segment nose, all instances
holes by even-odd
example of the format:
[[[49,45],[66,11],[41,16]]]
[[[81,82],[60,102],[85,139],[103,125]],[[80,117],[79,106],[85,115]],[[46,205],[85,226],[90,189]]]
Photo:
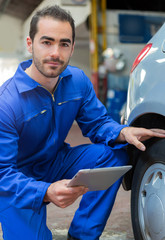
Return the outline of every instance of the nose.
[[[55,45],[54,45],[51,50],[50,55],[52,58],[59,58],[60,56],[60,51],[59,46]]]

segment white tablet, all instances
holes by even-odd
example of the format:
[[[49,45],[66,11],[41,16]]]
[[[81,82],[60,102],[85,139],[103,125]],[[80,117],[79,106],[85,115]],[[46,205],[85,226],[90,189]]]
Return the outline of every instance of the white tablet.
[[[79,170],[77,174],[72,178],[68,185],[68,187],[83,186],[81,185],[88,187],[90,191],[103,190],[107,189],[108,188],[122,176],[133,167],[130,165],[126,165],[128,166],[111,167],[105,168],[85,169]]]

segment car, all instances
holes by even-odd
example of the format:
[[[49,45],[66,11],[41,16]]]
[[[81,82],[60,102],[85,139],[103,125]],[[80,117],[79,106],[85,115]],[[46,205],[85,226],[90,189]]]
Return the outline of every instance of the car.
[[[130,162],[134,167],[125,176],[123,180],[123,186],[125,190],[131,190],[131,215],[133,231],[135,240],[165,240],[165,139],[155,138],[145,141],[146,149],[145,153],[140,151],[131,145],[126,148],[130,157]],[[128,89],[126,108],[124,116],[124,124],[128,124],[129,126],[142,127],[150,129],[156,128],[165,129],[165,24],[163,24],[156,34],[155,34],[138,55],[133,64],[130,75]]]

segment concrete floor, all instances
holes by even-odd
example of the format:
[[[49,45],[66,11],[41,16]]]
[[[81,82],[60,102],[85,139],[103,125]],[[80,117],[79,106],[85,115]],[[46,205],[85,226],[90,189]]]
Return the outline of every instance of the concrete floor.
[[[121,187],[120,189],[117,196],[115,204],[110,217],[108,221],[105,229],[100,240],[134,240],[133,236],[131,224],[130,213],[130,193],[128,192],[126,193]],[[48,225],[51,230],[53,234],[53,239],[56,240],[62,240],[66,239],[68,229],[71,221],[74,214],[74,212],[77,208],[80,200],[79,198],[73,205],[65,209],[60,209],[52,204],[51,203],[48,207]]]
[[[120,187],[111,215],[108,221],[105,229],[100,240],[134,240],[133,236],[131,223],[130,208],[130,191],[128,192],[124,191],[122,187]],[[74,213],[78,206],[81,198],[80,197],[73,205],[68,207],[65,209],[61,209],[52,204],[48,204],[47,213],[48,217],[47,220],[47,224],[53,234],[53,240],[65,240],[66,238],[68,229]],[[90,141],[83,137],[76,123],[74,123],[70,131],[66,141],[70,143],[72,147],[73,146],[86,143],[90,143]],[[0,232],[0,240],[2,240],[1,231]]]

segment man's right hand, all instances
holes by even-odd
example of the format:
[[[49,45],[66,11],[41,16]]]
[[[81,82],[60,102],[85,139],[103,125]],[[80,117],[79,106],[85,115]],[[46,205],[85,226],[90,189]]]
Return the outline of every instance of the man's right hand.
[[[84,194],[88,191],[88,188],[84,187],[85,186],[71,187],[67,187],[67,186],[70,181],[71,180],[63,180],[52,183],[48,188],[43,201],[46,202],[51,202],[55,204],[57,206],[61,208],[65,208],[75,202],[76,199],[80,196]]]

